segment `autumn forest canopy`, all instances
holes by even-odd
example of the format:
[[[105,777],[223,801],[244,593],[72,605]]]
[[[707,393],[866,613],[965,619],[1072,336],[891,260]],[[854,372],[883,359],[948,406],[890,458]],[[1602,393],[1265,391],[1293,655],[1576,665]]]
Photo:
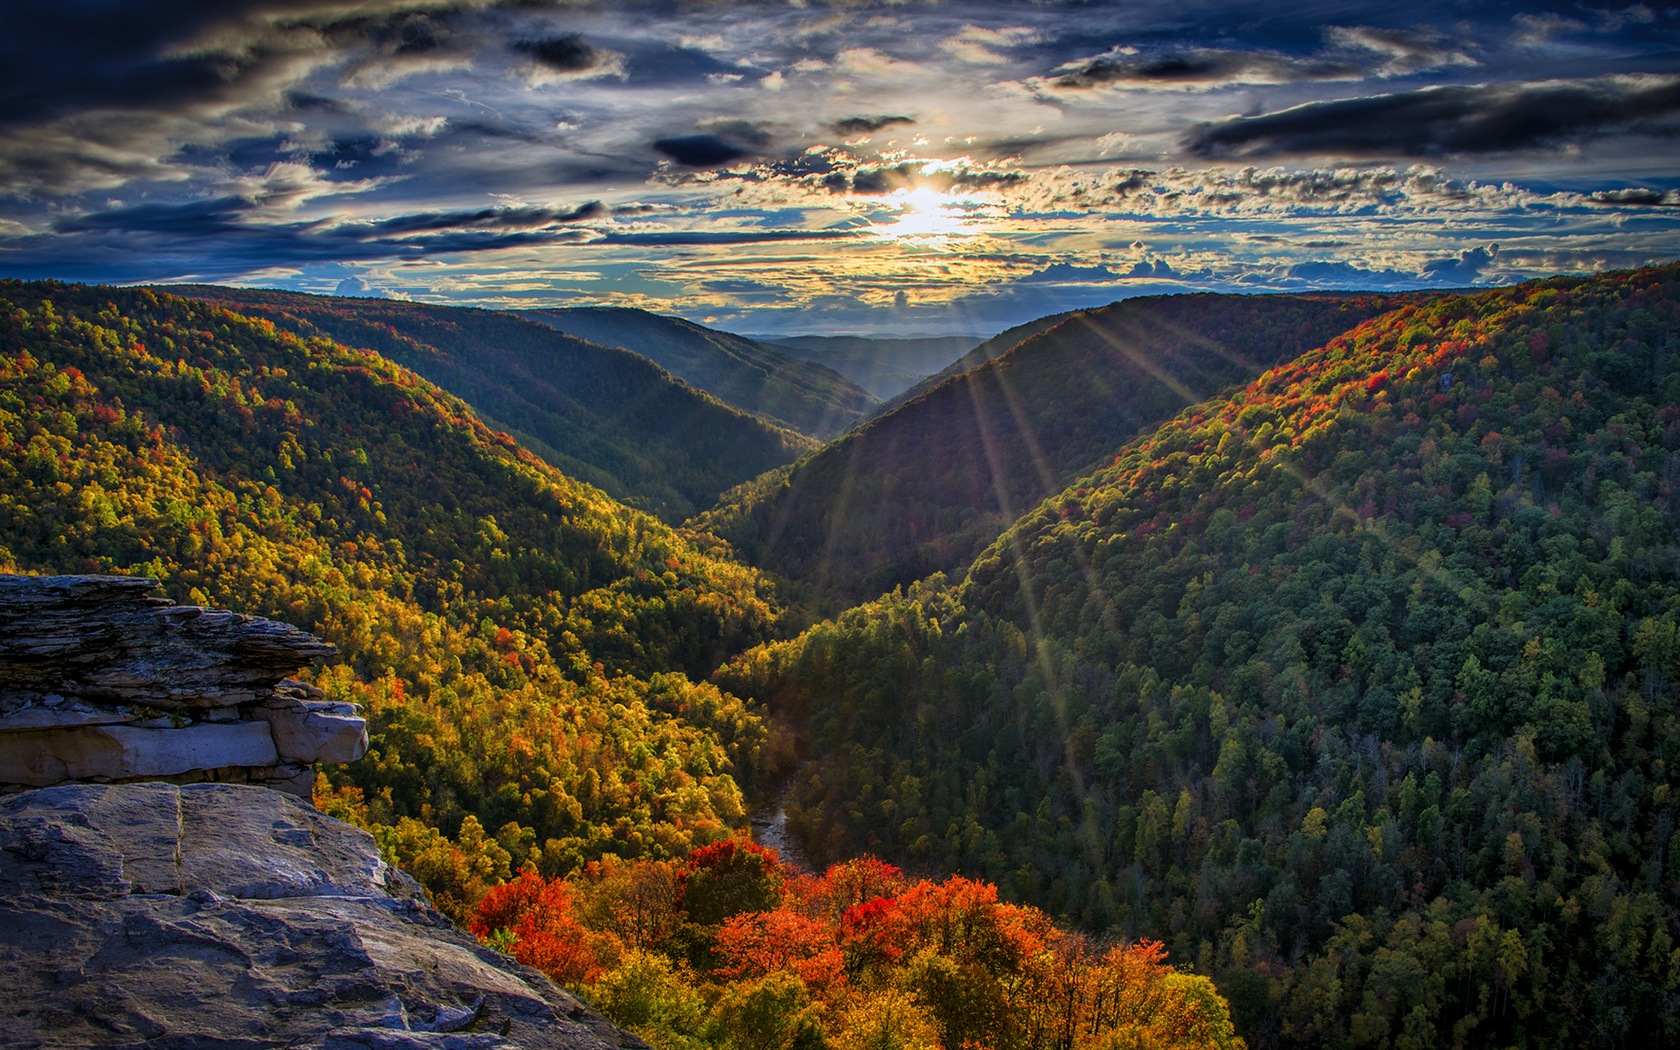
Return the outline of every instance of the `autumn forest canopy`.
[[[172,290],[0,281],[0,571],[151,575],[172,599],[283,619],[333,642],[343,655],[306,675],[325,695],[366,709],[372,744],[365,760],[318,771],[316,804],[366,829],[452,919],[578,992],[656,1047],[1561,1047],[1680,1043],[1680,842],[1675,842],[1680,724],[1680,268],[1669,265],[1479,290],[1143,297],[1045,320],[885,405],[839,372],[764,343],[632,310],[575,318],[200,286]],[[750,813],[783,808],[793,852],[782,858],[751,840]]]

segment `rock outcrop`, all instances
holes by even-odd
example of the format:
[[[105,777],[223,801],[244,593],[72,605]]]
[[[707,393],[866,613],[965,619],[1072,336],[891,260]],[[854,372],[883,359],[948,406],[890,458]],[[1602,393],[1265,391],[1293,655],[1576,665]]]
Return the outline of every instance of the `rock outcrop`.
[[[142,780],[247,782],[309,796],[314,762],[341,763],[358,759],[367,748],[366,726],[353,705],[327,702],[317,688],[286,677],[315,660],[336,654],[335,648],[287,624],[225,611],[178,605],[152,595],[156,580],[113,576],[29,576],[0,574],[0,791],[73,782],[120,782]]]
[[[424,903],[421,887],[382,860],[372,837],[283,794],[241,784],[64,785],[0,798],[0,1045],[17,1050],[95,1047],[159,1050],[253,1050],[282,1047],[306,1050],[589,1050],[645,1046],[534,971],[482,946]]]

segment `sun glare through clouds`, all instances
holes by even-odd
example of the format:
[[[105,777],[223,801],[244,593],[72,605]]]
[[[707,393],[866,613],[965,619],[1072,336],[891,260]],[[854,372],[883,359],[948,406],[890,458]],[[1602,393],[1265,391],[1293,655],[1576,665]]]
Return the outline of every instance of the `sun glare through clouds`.
[[[998,331],[1042,316],[1138,296],[1186,292],[1457,288],[1658,263],[1680,249],[1680,8],[1628,0],[1609,5],[1457,2],[1290,4],[1227,0],[1202,5],[1001,0],[911,4],[896,0],[738,0],[734,3],[325,0],[215,5],[84,0],[77,8],[123,15],[96,33],[95,19],[62,19],[53,0],[8,0],[0,59],[16,89],[0,86],[0,276],[124,283],[226,283],[509,308],[620,306],[712,320],[745,331]]]
[[[945,246],[954,238],[973,235],[979,231],[974,228],[974,217],[962,207],[963,202],[949,194],[927,186],[897,190],[886,198],[887,207],[897,210],[897,216],[891,222],[874,226],[874,232],[883,240],[912,243],[935,248]]]

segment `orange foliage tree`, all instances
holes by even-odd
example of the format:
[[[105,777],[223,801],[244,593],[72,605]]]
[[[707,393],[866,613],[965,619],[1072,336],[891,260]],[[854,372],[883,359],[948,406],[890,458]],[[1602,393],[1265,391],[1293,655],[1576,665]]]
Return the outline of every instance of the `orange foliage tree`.
[[[1055,927],[1042,911],[1000,900],[996,885],[971,879],[915,880],[875,858],[858,858],[816,874],[791,875],[773,851],[740,838],[694,849],[684,861],[604,861],[563,879],[546,880],[530,870],[484,897],[473,927],[481,937],[511,937],[515,956],[578,988],[651,1044],[672,1050],[759,1047],[1036,1050],[1240,1048],[1226,1005],[1206,977],[1175,972],[1160,943],[1109,944]]]

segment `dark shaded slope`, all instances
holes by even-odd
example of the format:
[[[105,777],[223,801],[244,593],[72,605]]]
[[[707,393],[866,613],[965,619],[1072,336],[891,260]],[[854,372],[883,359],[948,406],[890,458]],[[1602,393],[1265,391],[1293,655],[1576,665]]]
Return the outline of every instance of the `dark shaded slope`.
[[[1250,1046],[1665,1046],[1680,1041],[1674,946],[1680,943],[1680,853],[1672,778],[1680,755],[1680,268],[1668,267],[1447,298],[1384,315],[1226,396],[1189,409],[1035,509],[975,561],[965,583],[887,597],[734,664],[722,680],[808,728],[814,755],[788,810],[814,859],[862,850],[999,879],[1006,890],[1100,929],[1159,939],[1219,982]]]
[[[624,307],[526,311],[523,316],[575,336],[641,354],[685,380],[744,411],[760,415],[819,438],[831,438],[845,431],[873,409],[878,399],[827,366],[799,359],[756,341],[675,318]]]
[[[1078,314],[1020,344],[1002,358],[962,375],[818,451],[790,470],[763,477],[729,494],[700,522],[731,542],[744,559],[809,585],[830,602],[860,600],[931,573],[960,568],[1020,514],[1135,434],[1186,406],[1313,347],[1394,304],[1390,297],[1198,296],[1141,298]]]
[[[555,467],[674,522],[711,503],[720,491],[791,460],[810,442],[718,402],[633,353],[580,340],[504,312],[375,299],[328,297],[286,292],[185,285],[165,290],[268,319],[285,329],[376,351],[459,395],[496,426],[508,429]]]
[[[976,345],[961,356],[893,397],[877,414],[884,414],[919,397],[945,381],[982,365],[1003,355],[1028,338],[1058,325],[1080,311],[1072,311],[1046,316],[1015,326]]]

